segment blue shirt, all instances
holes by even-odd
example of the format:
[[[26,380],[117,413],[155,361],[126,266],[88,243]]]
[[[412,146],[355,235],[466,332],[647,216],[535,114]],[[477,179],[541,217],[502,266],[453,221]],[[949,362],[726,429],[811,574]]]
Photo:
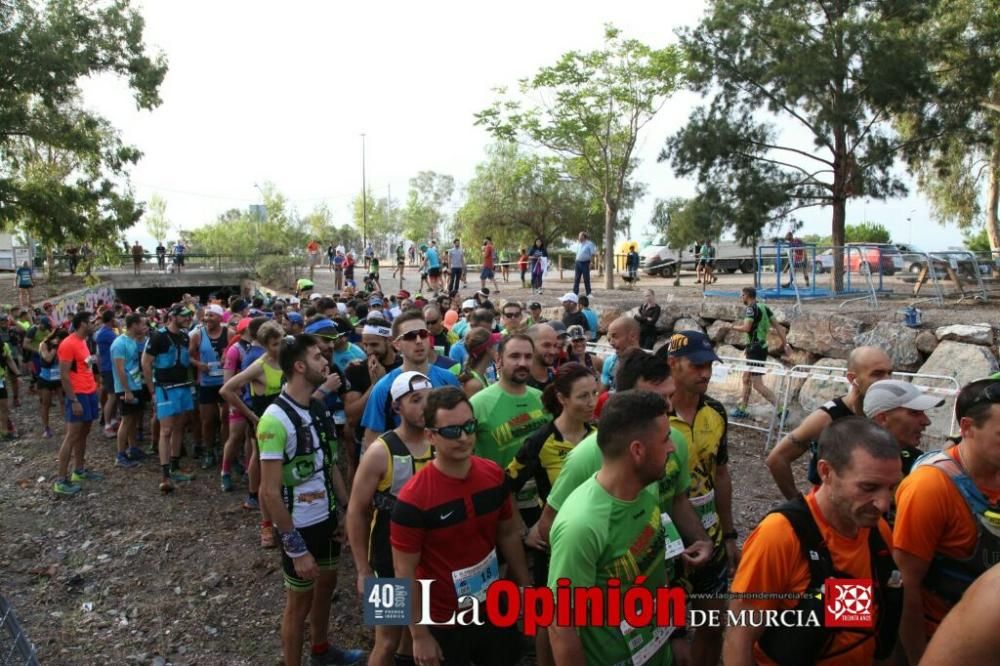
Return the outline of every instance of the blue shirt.
[[[128,390],[133,391],[141,390],[142,384],[141,375],[140,344],[124,334],[116,338],[110,347],[110,359],[123,359],[125,371],[128,379]],[[121,383],[117,372],[113,372],[114,392],[124,394],[125,388]]]
[[[32,268],[22,266],[17,268],[16,273],[18,286],[23,288],[33,287],[32,274]]]
[[[578,262],[583,262],[590,261],[597,252],[596,245],[588,239],[579,244],[575,260]]]
[[[376,383],[371,390],[360,424],[365,428],[380,434],[399,425],[399,417],[393,413],[391,420],[394,425],[387,428],[387,408],[390,402],[390,391],[393,380],[402,372],[402,365],[392,370]],[[438,388],[446,386],[461,387],[458,378],[448,370],[431,365],[427,374],[433,387]]]
[[[610,388],[614,388],[614,373],[616,370],[618,360],[617,353],[613,352],[612,354],[605,358],[602,368],[601,383]]]
[[[437,251],[434,247],[429,247],[425,253],[428,268],[440,268],[440,259]]]
[[[361,348],[353,343],[349,343],[346,349],[342,351],[334,351],[332,355],[333,363],[337,368],[344,372],[348,364],[354,360],[366,360],[367,356]]]
[[[599,322],[596,313],[588,308],[586,308],[581,311],[587,320],[588,330],[588,340],[595,340],[599,326]]]
[[[94,336],[97,347],[99,359],[99,371],[103,373],[112,372],[112,367],[111,346],[119,335],[114,330],[103,325]]]
[[[457,362],[464,366],[468,358],[468,353],[462,340],[453,344],[449,350],[449,356]]]

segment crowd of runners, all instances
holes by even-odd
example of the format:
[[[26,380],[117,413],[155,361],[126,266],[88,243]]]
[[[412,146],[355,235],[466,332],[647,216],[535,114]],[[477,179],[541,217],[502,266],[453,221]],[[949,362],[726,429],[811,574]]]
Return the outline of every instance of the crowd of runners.
[[[920,441],[940,398],[892,377],[891,360],[881,348],[858,347],[847,361],[848,392],[809,415],[773,448],[765,461],[786,500],[746,536],[736,531],[729,448],[741,444],[729,418],[743,418],[751,389],[775,400],[749,372],[741,402],[731,414],[712,395],[712,365],[719,360],[708,337],[698,331],[678,331],[653,353],[659,308],[651,290],[637,316],[620,316],[607,327],[610,355],[592,354],[587,345],[599,332],[585,294],[565,293],[561,318],[546,321],[541,303],[497,299],[484,266],[480,289],[465,299],[436,277],[433,295],[355,291],[323,295],[305,278],[293,297],[213,298],[204,304],[189,296],[165,310],[108,303],[57,322],[50,305],[0,318],[0,432],[16,437],[7,414],[8,391],[16,408],[23,397],[19,377],[28,378],[40,406],[39,433],[50,438],[52,406],[62,404],[66,421],[53,491],[70,497],[103,477],[87,465],[87,436],[94,423],[117,442],[115,464],[123,474],[140,465],[160,465],[158,493],[180,496],[199,466],[216,474],[222,496],[243,490],[242,507],[260,514],[259,547],[280,551],[287,593],[281,632],[285,664],[300,664],[307,631],[311,664],[515,664],[526,650],[541,664],[714,664],[868,663],[893,657],[915,665],[944,638],[934,634],[968,587],[1000,558],[1000,381],[986,378],[963,387],[956,401],[956,440]],[[515,626],[443,624],[505,577],[522,587],[568,585],[604,592],[682,586],[691,611],[822,611],[827,578],[870,582],[872,625],[859,629],[764,626],[552,626],[525,640]],[[375,627],[371,654],[335,644],[327,629],[343,544],[349,544],[360,595],[369,576],[432,580],[427,601],[415,585],[412,609],[428,608],[433,623]],[[770,312],[750,288],[743,293],[748,362],[766,359]],[[792,466],[808,458],[808,488],[796,483]],[[962,632],[946,620],[938,634]]]

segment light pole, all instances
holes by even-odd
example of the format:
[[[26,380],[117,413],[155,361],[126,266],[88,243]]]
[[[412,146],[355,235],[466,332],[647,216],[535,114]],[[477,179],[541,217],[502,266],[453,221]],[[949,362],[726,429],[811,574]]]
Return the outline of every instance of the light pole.
[[[366,133],[361,133],[362,143],[362,192],[363,214],[363,238],[362,253],[367,246],[367,223],[368,219],[366,181],[366,150],[365,141]]]

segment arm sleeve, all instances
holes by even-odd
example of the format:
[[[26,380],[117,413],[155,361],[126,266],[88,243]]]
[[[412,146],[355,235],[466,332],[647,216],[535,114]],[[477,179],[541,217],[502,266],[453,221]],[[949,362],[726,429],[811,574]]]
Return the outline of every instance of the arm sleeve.
[[[257,428],[257,437],[261,460],[283,460],[284,456],[287,437],[287,432],[283,424],[273,415],[266,413],[260,418]]]
[[[75,360],[73,350],[70,349],[70,345],[61,342],[57,349],[57,357],[60,362],[72,362]]]

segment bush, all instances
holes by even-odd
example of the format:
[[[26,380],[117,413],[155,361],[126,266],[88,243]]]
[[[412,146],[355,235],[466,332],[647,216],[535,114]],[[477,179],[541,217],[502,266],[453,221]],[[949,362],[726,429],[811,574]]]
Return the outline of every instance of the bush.
[[[296,271],[302,266],[302,258],[270,255],[261,258],[257,265],[257,272],[260,282],[273,288],[290,290],[294,288]]]

